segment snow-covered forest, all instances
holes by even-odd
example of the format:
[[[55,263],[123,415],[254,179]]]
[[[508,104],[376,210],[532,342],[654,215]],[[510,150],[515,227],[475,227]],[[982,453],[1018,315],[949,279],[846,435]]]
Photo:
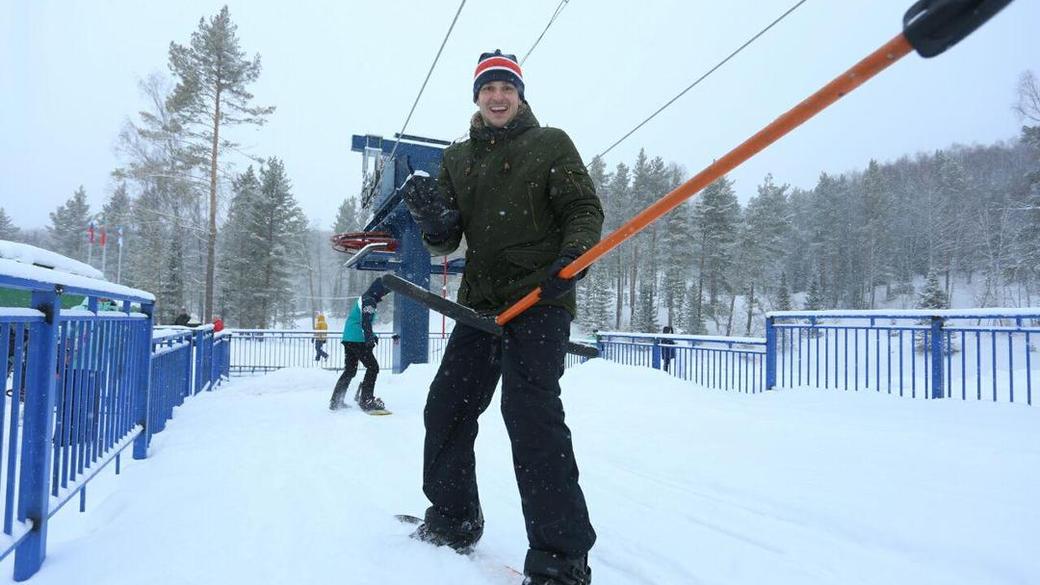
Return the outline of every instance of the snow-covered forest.
[[[811,190],[788,187],[781,168],[755,185],[736,184],[725,178],[603,259],[580,284],[581,325],[585,328],[654,331],[669,323],[680,333],[752,334],[759,329],[765,310],[945,305],[951,298],[978,307],[1035,305],[1040,291],[1040,82],[1028,71],[1018,81],[1017,110],[1024,124],[1020,135],[995,144],[951,147],[889,161],[865,160],[860,170],[824,169]],[[0,238],[28,242],[95,265],[111,279],[156,293],[159,322],[169,322],[183,305],[201,320],[219,313],[231,327],[291,326],[319,310],[339,315],[376,274],[342,269],[343,256],[330,249],[329,235],[362,229],[367,212],[357,202],[361,185],[343,185],[337,217],[306,217],[293,197],[293,172],[273,153],[252,152],[234,142],[234,125],[262,126],[277,106],[255,105],[247,86],[261,75],[260,56],[248,57],[225,10],[203,21],[187,44],[171,43],[167,73],[155,73],[140,82],[143,109],[131,115],[116,139],[122,165],[112,170],[112,186],[99,210],[91,207],[82,186],[52,213],[46,230],[18,229],[0,207]],[[655,156],[651,144],[633,161],[590,160],[587,165],[606,209],[606,230],[611,230],[689,177],[690,169]],[[87,229],[91,222],[108,230],[108,253],[88,247]],[[115,245],[117,227],[123,227],[121,262]],[[804,165],[813,165],[812,153],[805,153]]]

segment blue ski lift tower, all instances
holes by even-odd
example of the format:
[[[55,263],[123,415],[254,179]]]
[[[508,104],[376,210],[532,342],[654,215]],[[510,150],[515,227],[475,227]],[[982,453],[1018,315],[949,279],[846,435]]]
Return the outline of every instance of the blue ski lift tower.
[[[431,256],[422,243],[420,231],[403,203],[399,189],[413,170],[422,170],[434,177],[438,175],[443,151],[451,142],[415,136],[395,134],[394,140],[372,135],[352,135],[352,151],[361,153],[363,158],[363,180],[362,207],[371,213],[363,234],[356,234],[358,242],[367,242],[348,262],[354,269],[387,272],[391,272],[423,288],[429,288],[431,273],[445,271],[452,274],[461,274],[464,260],[457,259],[445,265],[432,265]],[[393,371],[398,374],[412,364],[428,362],[429,340],[429,310],[424,306],[401,295],[394,295],[394,331],[396,335],[393,358]],[[380,237],[393,242],[379,244]],[[377,237],[366,238],[366,233]]]

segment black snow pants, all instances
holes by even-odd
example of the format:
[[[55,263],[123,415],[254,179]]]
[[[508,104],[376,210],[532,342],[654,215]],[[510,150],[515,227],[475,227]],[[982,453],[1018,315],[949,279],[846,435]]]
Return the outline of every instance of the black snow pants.
[[[453,519],[457,522],[482,521],[475,471],[474,442],[478,432],[478,418],[490,403],[498,381],[502,380],[501,410],[511,443],[514,467],[531,548],[576,557],[587,554],[597,538],[590,523],[578,471],[560,397],[559,379],[563,373],[571,316],[564,308],[540,306],[531,308],[505,326],[502,338],[456,323],[429,393],[424,415],[426,427],[423,488],[432,505],[427,512],[426,519]]]
[[[365,343],[359,342],[341,342],[344,348],[345,362],[344,369],[336,384],[331,400],[334,404],[342,401],[350,383],[357,372],[359,360],[366,368],[364,377],[360,385],[360,400],[373,397],[375,384],[379,371],[379,366],[371,348],[367,347]]]

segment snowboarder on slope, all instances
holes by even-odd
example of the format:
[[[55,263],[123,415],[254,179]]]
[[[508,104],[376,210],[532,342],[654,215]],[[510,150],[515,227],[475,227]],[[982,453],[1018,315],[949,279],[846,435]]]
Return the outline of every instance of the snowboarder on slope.
[[[385,406],[382,400],[374,396],[374,386],[380,369],[372,349],[378,342],[378,337],[373,333],[372,324],[376,314],[378,304],[388,291],[379,279],[376,279],[356,302],[347,318],[342,336],[345,358],[345,368],[338,380],[330,401],[330,410],[337,410],[345,407],[344,398],[352,378],[356,375],[358,362],[362,363],[366,369],[364,377],[360,385],[357,400],[360,407],[365,411],[384,410]]]

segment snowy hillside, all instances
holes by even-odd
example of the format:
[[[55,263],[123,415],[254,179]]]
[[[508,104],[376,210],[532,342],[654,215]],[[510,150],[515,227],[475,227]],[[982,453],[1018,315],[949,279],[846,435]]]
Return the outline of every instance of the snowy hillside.
[[[1007,584],[1040,582],[1040,557],[1036,553],[1036,528],[1040,523],[1040,409],[1003,404],[900,400],[868,393],[785,391],[752,396],[701,390],[657,372],[596,360],[569,370],[563,382],[565,404],[598,541],[590,560],[596,585],[659,584]],[[86,515],[69,505],[51,522],[48,558],[33,584],[83,583],[216,584],[477,584],[518,582],[500,565],[522,566],[526,545],[508,444],[496,400],[484,417],[478,445],[478,472],[487,525],[475,560],[408,540],[409,528],[394,521],[393,513],[421,514],[426,504],[421,492],[422,408],[434,366],[419,366],[399,376],[382,375],[377,391],[396,414],[371,418],[354,409],[333,414],[324,409],[337,374],[318,370],[283,370],[263,377],[237,378],[219,390],[188,401],[154,443],[147,463],[124,461],[121,477],[107,470],[89,489]],[[10,576],[10,558],[1,567]]]

